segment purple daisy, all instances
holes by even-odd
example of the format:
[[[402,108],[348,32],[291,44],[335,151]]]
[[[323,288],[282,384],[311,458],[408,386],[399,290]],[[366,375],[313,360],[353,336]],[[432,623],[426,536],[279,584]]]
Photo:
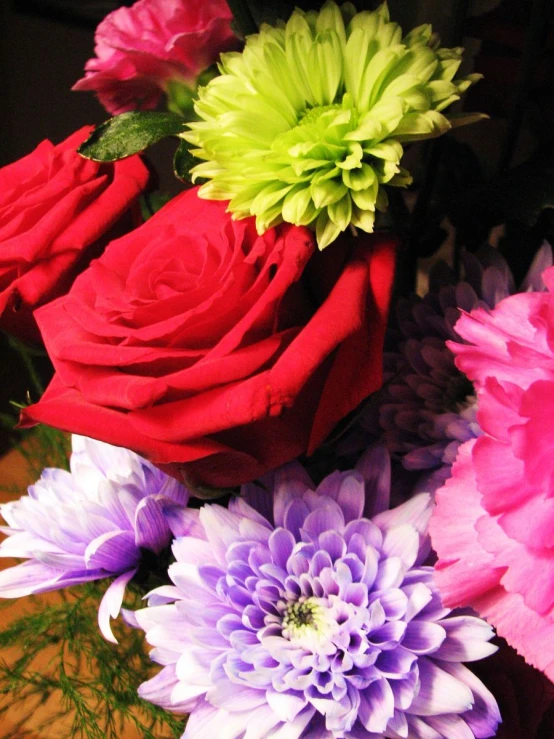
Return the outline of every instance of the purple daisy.
[[[9,537],[0,544],[0,556],[22,558],[28,560],[0,572],[0,597],[10,598],[49,591],[106,577],[117,576],[105,593],[99,608],[99,624],[104,637],[115,642],[110,626],[110,617],[115,618],[119,614],[126,585],[137,572],[144,554],[150,552],[157,555],[169,545],[175,533],[184,533],[179,519],[190,495],[185,487],[133,452],[98,441],[74,435],[72,439],[71,472],[55,468],[44,470],[40,479],[28,489],[28,495],[0,506],[0,513],[8,525],[0,528]]]
[[[390,470],[388,455],[381,446],[368,449],[355,471],[332,473],[316,488],[300,465],[291,464],[262,479],[262,485],[250,484],[227,508],[208,504],[199,511],[188,510],[190,535],[176,539],[173,548],[176,561],[168,570],[173,584],[152,591],[148,606],[132,615],[154,648],[150,656],[164,666],[159,674],[139,687],[140,696],[169,710],[190,713],[183,738],[254,739],[375,739],[379,737],[420,739],[494,736],[500,718],[494,697],[462,662],[480,659],[497,650],[489,641],[494,632],[483,620],[470,615],[455,615],[442,606],[434,583],[433,568],[424,564],[430,552],[427,528],[432,506],[430,495],[422,494],[393,510],[387,510]]]
[[[426,296],[400,300],[397,309],[397,322],[389,337],[400,350],[385,354],[385,387],[379,399],[378,420],[373,405],[361,419],[362,428],[374,434],[380,425],[387,446],[394,456],[401,459],[403,466],[410,470],[429,470],[442,467],[435,476],[441,485],[455,459],[459,445],[481,434],[477,418],[477,400],[472,384],[455,366],[453,354],[444,343],[448,340],[462,341],[453,328],[462,311],[468,312],[477,307],[491,309],[501,300],[516,292],[544,290],[541,274],[553,261],[551,247],[545,243],[538,252],[523,283],[517,289],[507,263],[496,249],[486,246],[476,255],[466,253],[464,261],[466,280],[457,282],[454,274],[443,262],[431,273],[429,291]]]

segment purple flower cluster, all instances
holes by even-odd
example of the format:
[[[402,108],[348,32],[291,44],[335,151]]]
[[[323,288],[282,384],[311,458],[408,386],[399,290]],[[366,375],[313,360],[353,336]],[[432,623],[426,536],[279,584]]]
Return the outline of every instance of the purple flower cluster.
[[[126,586],[138,570],[145,549],[157,554],[170,544],[174,535],[183,531],[180,520],[190,494],[185,487],[133,452],[101,442],[74,435],[72,439],[71,472],[53,468],[44,470],[40,479],[28,489],[28,495],[0,506],[0,513],[8,525],[0,530],[9,536],[0,544],[0,556],[26,558],[25,562],[0,572],[0,597],[12,598],[35,593],[40,593],[111,576],[117,576],[104,595],[99,610],[99,626],[105,637],[115,642],[110,626],[110,617],[118,616]]]
[[[496,651],[489,641],[493,633],[485,622],[471,615],[455,615],[442,606],[433,580],[433,568],[425,565],[430,549],[427,528],[432,506],[430,495],[420,494],[396,509],[387,510],[390,479],[389,458],[381,447],[370,448],[353,471],[332,473],[316,488],[301,467],[294,463],[264,478],[260,485],[248,484],[227,509],[215,504],[184,512],[189,535],[173,542],[175,561],[168,570],[173,584],[152,591],[148,606],[132,615],[154,648],[151,657],[164,666],[158,675],[140,686],[140,696],[173,711],[191,713],[184,735],[187,739],[215,736],[230,739],[337,739],[493,737],[500,719],[494,697],[462,662],[479,659]]]
[[[454,461],[460,444],[481,434],[477,419],[477,401],[472,384],[455,366],[453,354],[444,343],[448,340],[461,341],[453,328],[462,311],[468,312],[477,307],[491,309],[501,300],[516,292],[544,290],[541,274],[552,262],[552,249],[545,243],[539,251],[523,283],[517,289],[507,263],[496,249],[484,246],[477,255],[466,254],[464,261],[466,280],[458,282],[453,272],[444,264],[439,264],[431,274],[429,292],[422,298],[416,297],[398,300],[396,325],[391,332],[391,343],[400,349],[385,355],[385,385],[379,404],[379,417],[377,422],[374,408],[369,408],[361,426],[374,434],[380,424],[388,449],[402,460],[403,467],[413,470],[432,469],[443,466],[448,470]]]

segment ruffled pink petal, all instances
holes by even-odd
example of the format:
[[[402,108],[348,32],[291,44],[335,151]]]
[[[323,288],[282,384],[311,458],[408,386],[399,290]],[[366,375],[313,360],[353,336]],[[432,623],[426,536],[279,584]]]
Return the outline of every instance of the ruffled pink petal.
[[[525,477],[524,463],[515,457],[510,445],[484,435],[478,439],[472,450],[472,455],[474,466],[475,485],[482,497],[481,504],[492,516],[523,503],[533,495],[533,490],[527,485]]]
[[[542,617],[525,605],[521,595],[514,593],[508,593],[500,586],[475,599],[473,606],[480,614],[494,625],[498,634],[506,639],[527,662],[545,673],[550,680],[554,682],[554,651],[551,647],[554,643],[554,620],[550,617]]]
[[[460,447],[456,461],[452,468],[452,476],[436,494],[436,507],[431,519],[429,530],[433,547],[438,555],[439,559],[435,567],[435,576],[444,604],[449,607],[467,605],[475,598],[498,585],[505,569],[494,567],[494,555],[484,550],[479,540],[475,525],[480,518],[487,515],[480,502],[471,454],[477,440],[471,440]]]
[[[439,557],[434,576],[446,606],[471,606],[492,624],[497,630],[530,664],[542,670],[552,679],[554,675],[554,620],[552,614],[554,599],[554,558],[545,550],[532,551],[508,536],[501,525],[501,520],[488,514],[481,502],[474,468],[486,464],[488,469],[494,469],[499,463],[495,457],[490,455],[478,460],[474,453],[483,439],[468,442],[460,448],[457,460],[452,469],[452,477],[437,493],[437,506],[431,521],[430,530],[433,545]],[[514,517],[522,513],[520,509],[514,509]]]
[[[479,308],[474,310],[469,314],[462,314],[455,327],[456,332],[469,343],[465,345],[450,342],[446,343],[456,356],[456,364],[479,388],[488,376],[496,377],[501,383],[511,382],[522,388],[526,389],[532,381],[545,378],[548,372],[548,362],[551,358],[551,350],[548,343],[548,335],[544,323],[538,324],[534,322],[534,316],[544,307],[545,303],[551,303],[554,299],[549,293],[527,293],[514,295],[500,302],[491,313]]]
[[[523,391],[512,383],[505,383],[501,385],[495,377],[487,377],[484,381],[479,396],[477,418],[482,431],[502,441],[508,441],[509,437],[508,431],[513,425],[521,422],[519,407]]]
[[[484,516],[475,523],[482,548],[495,555],[493,566],[506,569],[500,580],[502,587],[509,592],[521,594],[527,606],[540,614],[548,614],[554,606],[554,588],[551,584],[554,580],[554,558],[548,551],[529,549],[508,536],[500,524],[500,519]]]
[[[176,0],[139,0],[130,8],[122,7],[109,14],[97,28],[95,36],[95,58],[89,60],[85,67],[86,75],[74,85],[73,90],[91,90],[96,92],[100,100],[109,112],[116,115],[129,110],[154,108],[169,79],[193,85],[201,72],[216,61],[220,53],[233,48],[239,43],[231,29],[232,15],[225,0],[205,0],[200,3],[180,2]]]
[[[530,485],[548,495],[554,488],[554,460],[551,452],[554,447],[554,425],[551,421],[554,417],[554,372],[552,378],[548,381],[538,381],[533,383],[522,396],[520,407],[521,416],[525,419],[525,423],[520,425],[511,431],[511,438],[515,454],[525,462],[525,473]]]

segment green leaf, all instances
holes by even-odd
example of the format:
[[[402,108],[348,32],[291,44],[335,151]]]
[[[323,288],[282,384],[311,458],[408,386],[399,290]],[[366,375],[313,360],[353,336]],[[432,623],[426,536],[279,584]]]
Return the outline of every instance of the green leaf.
[[[191,145],[182,138],[174,155],[173,164],[174,173],[177,178],[190,184],[191,180],[190,170],[197,164],[197,160],[190,152]]]
[[[196,94],[196,88],[194,85],[191,87],[177,80],[169,80],[166,91],[167,99],[167,107],[169,111],[188,120],[195,118],[194,109],[194,98]]]
[[[137,111],[132,111],[117,116],[99,125],[78,150],[79,154],[86,158],[101,162],[118,160],[140,152],[164,138],[182,133],[186,128],[186,123],[181,116],[172,113]]]
[[[159,191],[154,191],[154,192],[146,194],[140,197],[139,202],[142,216],[144,221],[148,220],[150,218],[168,202],[170,201],[172,196],[168,193]]]

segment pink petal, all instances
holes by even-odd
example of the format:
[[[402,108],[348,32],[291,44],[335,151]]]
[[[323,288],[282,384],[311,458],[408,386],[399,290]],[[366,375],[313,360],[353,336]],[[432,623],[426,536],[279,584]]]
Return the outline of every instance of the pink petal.
[[[471,440],[460,447],[456,461],[452,468],[452,476],[436,494],[437,505],[430,522],[429,530],[433,547],[440,558],[435,568],[435,578],[445,605],[451,607],[466,605],[479,595],[498,585],[504,569],[494,568],[494,556],[482,548],[474,524],[487,513],[481,506],[471,454],[477,440]]]
[[[552,618],[541,616],[525,605],[521,595],[507,592],[500,586],[475,599],[473,606],[480,614],[494,625],[499,635],[505,638],[528,663],[545,673],[550,680],[554,682],[554,622]]]

